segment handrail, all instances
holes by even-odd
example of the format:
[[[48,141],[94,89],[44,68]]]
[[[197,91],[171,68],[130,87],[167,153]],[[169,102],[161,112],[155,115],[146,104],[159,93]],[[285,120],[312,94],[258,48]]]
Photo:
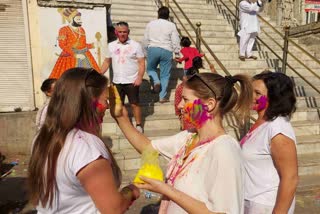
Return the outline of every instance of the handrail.
[[[288,41],[291,43],[296,47],[303,52],[313,60],[317,62],[320,66],[320,60],[319,60],[315,57],[313,56],[299,45],[295,42],[292,39],[288,38]],[[261,16],[258,14],[259,19],[260,19],[266,24],[275,32],[283,38],[285,36],[273,26]],[[228,1],[235,7],[238,12],[239,8],[237,8],[235,4],[230,0]],[[227,7],[226,4],[225,7]]]
[[[320,76],[317,74],[307,66],[300,60],[290,52],[288,50],[288,54],[297,61],[311,73],[319,79],[320,79]],[[281,44],[280,44],[271,36],[263,29],[260,29],[276,44],[277,44],[278,47],[282,48]],[[288,63],[287,64],[288,66]]]
[[[195,44],[196,46],[196,42],[193,38],[192,35],[191,35],[183,24],[182,22],[175,12],[171,7],[169,4],[169,7],[171,11],[172,11],[176,18],[179,22],[184,30],[187,34],[188,36],[191,40],[194,46]],[[211,64],[207,56],[205,55],[204,57],[207,62],[209,65]]]
[[[203,44],[207,49],[211,55],[215,60],[219,66],[223,71],[225,74],[230,75],[231,75],[222,63],[218,58],[213,52],[209,46],[206,42],[202,37],[200,34],[200,39]],[[175,0],[172,0],[175,4],[182,14],[194,31],[196,34],[196,29],[195,27],[179,5]],[[188,31],[186,30],[178,16],[169,4],[170,11],[171,10],[174,14],[175,16],[183,27],[186,32]],[[190,38],[192,38],[190,34],[188,32],[188,36],[189,34]],[[208,63],[210,63],[209,60]]]
[[[289,64],[287,63],[285,64],[295,73],[300,77],[309,85],[316,91],[320,94],[320,90],[304,77],[295,69]],[[320,78],[316,73],[315,73],[307,66],[301,61],[296,58],[293,54],[288,51],[288,54],[294,58],[310,72],[318,78]],[[281,60],[283,59],[271,48],[258,36],[256,38],[268,48],[275,56]],[[239,19],[227,5],[221,0],[219,0],[230,13],[238,20],[240,20]],[[262,31],[273,41],[282,48],[282,46],[271,37],[265,30],[261,28]],[[233,2],[230,0],[229,1],[235,6]],[[273,29],[277,31],[277,30],[271,25]],[[280,35],[283,35],[280,33],[279,31]],[[268,24],[270,25],[269,22]]]

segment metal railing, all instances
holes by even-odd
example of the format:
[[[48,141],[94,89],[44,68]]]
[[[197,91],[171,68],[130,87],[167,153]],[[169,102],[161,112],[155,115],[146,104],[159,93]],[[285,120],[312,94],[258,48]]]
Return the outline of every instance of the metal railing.
[[[292,66],[282,58],[265,42],[258,36],[257,35],[256,39],[260,42],[274,54],[277,58],[283,62],[283,65],[287,66],[296,74],[302,79],[311,87],[317,92],[320,94],[320,90],[309,81]],[[285,58],[287,54],[288,54],[317,78],[320,79],[320,76],[317,74],[300,60],[296,57],[289,51],[286,52],[288,53],[284,53]],[[288,42],[296,47],[308,56],[314,61],[320,64],[320,61],[313,56],[296,43],[288,37]],[[258,14],[259,19],[263,21],[266,24],[275,32],[283,38],[285,38],[285,35],[284,35],[275,28],[272,25],[259,15]],[[240,20],[239,19],[235,13],[227,6],[223,0],[216,0],[221,2],[221,3],[238,22]],[[261,31],[265,33],[272,41],[284,50],[284,48],[271,36],[261,27]],[[239,10],[234,3],[230,0],[228,1],[235,7],[237,12]],[[283,44],[286,44],[285,40]]]
[[[207,43],[200,34],[197,33],[197,29],[187,16],[179,5],[175,0],[172,0],[172,1],[176,6],[193,30],[197,36],[198,44],[200,41],[203,45],[208,51],[215,61],[226,75],[231,75],[222,63],[214,53],[211,49]],[[197,42],[195,42],[191,35],[186,28],[177,14],[169,4],[168,6],[171,11],[174,15],[182,27],[191,39],[196,46]],[[209,65],[211,64],[208,58],[205,55],[205,59]]]

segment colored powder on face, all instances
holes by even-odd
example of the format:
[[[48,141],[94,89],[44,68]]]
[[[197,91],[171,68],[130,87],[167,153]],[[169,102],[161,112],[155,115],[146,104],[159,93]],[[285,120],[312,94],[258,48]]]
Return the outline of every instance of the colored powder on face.
[[[184,113],[184,119],[188,122],[195,126],[198,129],[202,127],[208,120],[213,118],[213,116],[209,114],[208,113],[208,107],[204,104],[202,102],[199,98],[192,103],[189,103],[185,104],[183,111]]]
[[[99,116],[99,123],[102,123],[103,122],[103,118],[105,109],[105,105],[101,104],[100,102],[96,100],[96,101],[93,102],[93,106],[96,110]]]
[[[268,104],[268,98],[264,95],[260,97],[256,100],[256,104],[253,106],[253,110],[260,111],[266,109]]]

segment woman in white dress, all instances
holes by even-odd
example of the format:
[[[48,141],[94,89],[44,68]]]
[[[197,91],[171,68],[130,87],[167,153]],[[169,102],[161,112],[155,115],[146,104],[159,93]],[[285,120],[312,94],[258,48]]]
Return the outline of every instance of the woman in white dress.
[[[138,185],[138,187],[150,190],[165,195],[161,203],[159,213],[177,214],[180,213],[224,213],[239,214],[243,213],[244,203],[243,180],[244,172],[243,163],[240,146],[234,138],[227,134],[222,124],[222,120],[225,114],[233,110],[240,116],[245,116],[249,111],[247,107],[252,102],[251,83],[247,76],[242,75],[228,76],[224,77],[220,75],[211,73],[202,73],[191,76],[184,84],[182,95],[182,99],[178,107],[182,112],[184,119],[193,124],[196,129],[195,131],[187,130],[181,132],[173,136],[162,139],[150,140],[145,136],[137,131],[131,124],[126,112],[123,108],[123,116],[115,117],[121,129],[129,141],[136,149],[140,153],[151,147],[159,152],[170,161],[166,175],[166,183],[149,178],[141,177],[147,183]],[[239,95],[234,86],[235,82],[239,82],[241,86],[240,94]]]
[[[298,182],[298,168],[297,161],[296,140],[294,132],[290,122],[290,118],[295,110],[296,99],[294,93],[293,84],[290,78],[282,73],[264,72],[253,77],[253,109],[257,111],[258,115],[258,119],[244,138],[240,142],[245,160],[245,168],[246,172],[245,183],[245,214],[264,214],[293,213],[295,204],[294,196]]]

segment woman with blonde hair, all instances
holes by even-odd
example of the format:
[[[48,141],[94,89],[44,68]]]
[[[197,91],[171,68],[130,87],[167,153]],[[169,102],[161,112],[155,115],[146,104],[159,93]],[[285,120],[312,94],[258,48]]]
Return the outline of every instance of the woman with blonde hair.
[[[100,127],[105,111],[108,107],[107,94],[107,78],[92,69],[78,68],[73,68],[66,71],[56,83],[55,89],[49,104],[45,121],[34,141],[31,158],[28,169],[29,173],[28,178],[30,190],[30,199],[37,207],[38,213],[124,213],[135,199],[139,196],[139,191],[134,185],[130,185],[118,191],[121,181],[121,172],[109,149],[105,146],[100,137]]]
[[[246,76],[242,75],[228,76],[224,77],[213,73],[202,73],[191,76],[184,84],[181,101],[178,106],[182,112],[182,117],[196,127],[194,131],[186,130],[168,138],[151,140],[139,132],[132,126],[125,110],[122,116],[115,117],[121,129],[129,141],[140,153],[151,147],[159,152],[170,161],[166,175],[166,183],[145,177],[140,178],[146,182],[136,186],[150,190],[164,195],[159,212],[171,214],[182,213],[224,213],[239,214],[243,213],[244,203],[243,181],[244,171],[239,143],[227,133],[222,124],[223,117],[230,111],[234,111],[242,118],[249,113],[248,106],[252,99],[252,90],[250,79]],[[237,81],[241,85],[240,93],[237,92],[234,85]]]

